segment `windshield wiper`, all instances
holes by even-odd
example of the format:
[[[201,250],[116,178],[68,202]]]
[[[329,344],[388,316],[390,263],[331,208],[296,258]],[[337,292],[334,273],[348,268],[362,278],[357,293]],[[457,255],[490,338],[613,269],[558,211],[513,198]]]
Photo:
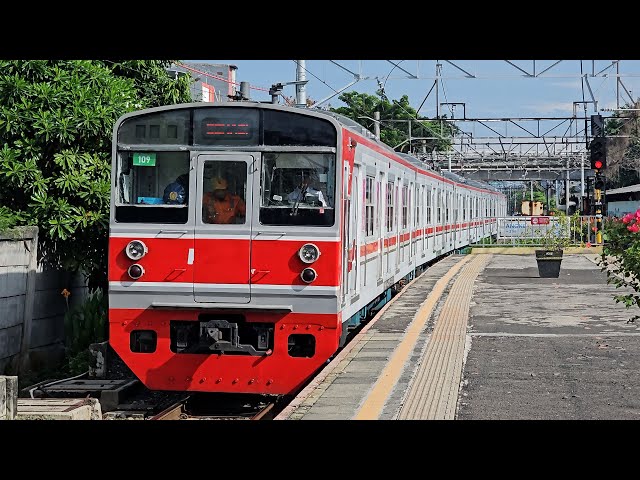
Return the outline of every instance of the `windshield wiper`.
[[[293,216],[297,215],[297,210],[298,212],[299,205],[303,198],[305,198],[306,193],[308,185],[305,185],[303,189],[301,190],[300,194],[293,207],[291,215]]]

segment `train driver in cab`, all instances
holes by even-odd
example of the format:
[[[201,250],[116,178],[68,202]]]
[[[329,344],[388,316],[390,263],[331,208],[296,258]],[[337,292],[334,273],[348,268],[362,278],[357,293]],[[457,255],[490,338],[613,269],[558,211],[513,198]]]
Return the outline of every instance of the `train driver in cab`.
[[[309,202],[318,203],[323,207],[328,206],[321,190],[314,188],[318,181],[317,175],[311,173],[310,175],[302,176],[301,181],[292,192],[288,194],[288,199],[290,203]]]
[[[212,191],[206,193],[203,197],[203,220],[205,223],[224,224],[244,223],[244,219],[246,214],[246,207],[245,203],[241,197],[228,191],[228,183],[226,179],[221,177],[213,177],[211,181]]]

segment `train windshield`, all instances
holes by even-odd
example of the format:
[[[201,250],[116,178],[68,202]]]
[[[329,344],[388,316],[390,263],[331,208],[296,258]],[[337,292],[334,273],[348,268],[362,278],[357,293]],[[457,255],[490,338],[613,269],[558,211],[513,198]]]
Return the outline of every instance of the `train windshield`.
[[[278,153],[270,152],[263,155],[263,168],[261,179],[260,223],[264,225],[288,225],[333,226],[335,217],[335,177],[336,167],[334,154],[322,153]]]

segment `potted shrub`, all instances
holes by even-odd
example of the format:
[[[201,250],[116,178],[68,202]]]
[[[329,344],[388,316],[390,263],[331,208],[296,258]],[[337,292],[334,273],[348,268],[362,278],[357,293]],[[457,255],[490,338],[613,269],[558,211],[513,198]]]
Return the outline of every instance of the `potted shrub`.
[[[571,245],[571,232],[570,217],[560,211],[558,214],[551,217],[551,221],[545,230],[538,230],[540,237],[540,246],[535,252],[539,275],[542,278],[557,278],[559,275],[564,249]]]

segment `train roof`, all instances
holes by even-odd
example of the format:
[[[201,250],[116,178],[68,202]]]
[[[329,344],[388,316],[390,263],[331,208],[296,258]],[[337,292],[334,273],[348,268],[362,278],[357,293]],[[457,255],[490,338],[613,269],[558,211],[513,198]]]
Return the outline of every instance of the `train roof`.
[[[636,185],[631,185],[629,186],[612,189],[606,191],[606,195],[610,195],[628,193],[640,192],[640,184],[634,184]]]
[[[334,112],[323,110],[319,111],[333,117],[341,123],[350,128],[351,128],[380,145],[384,147],[389,151],[402,158],[406,161],[422,169],[433,170],[428,164],[414,156],[406,153],[396,151],[386,144],[377,139],[374,134],[357,122],[350,118]],[[499,189],[485,182],[468,179],[452,172],[444,171],[438,171],[439,174],[455,182],[500,193]]]
[[[406,153],[394,151],[397,155],[401,157],[405,160],[413,164],[422,168],[430,169],[430,167],[422,161],[417,158],[414,156]]]
[[[440,172],[444,177],[459,183],[474,187],[492,191],[494,192],[501,193],[499,189],[489,184],[484,182],[466,178],[466,177],[457,174],[455,173],[444,170]]]
[[[333,117],[341,123],[355,130],[362,135],[373,140],[377,140],[374,134],[366,128],[359,123],[352,119],[346,116],[333,112],[326,110],[314,109],[309,110],[328,115]]]
[[[422,169],[433,170],[428,164],[414,156],[406,153],[395,151],[388,145],[377,139],[374,134],[357,122],[350,118],[337,113],[324,110],[319,111],[331,116],[346,126],[353,129],[371,140],[384,147],[389,151],[402,158],[406,161]],[[446,178],[458,183],[496,192],[501,193],[499,189],[485,182],[469,179],[452,172],[442,170],[437,172]]]

